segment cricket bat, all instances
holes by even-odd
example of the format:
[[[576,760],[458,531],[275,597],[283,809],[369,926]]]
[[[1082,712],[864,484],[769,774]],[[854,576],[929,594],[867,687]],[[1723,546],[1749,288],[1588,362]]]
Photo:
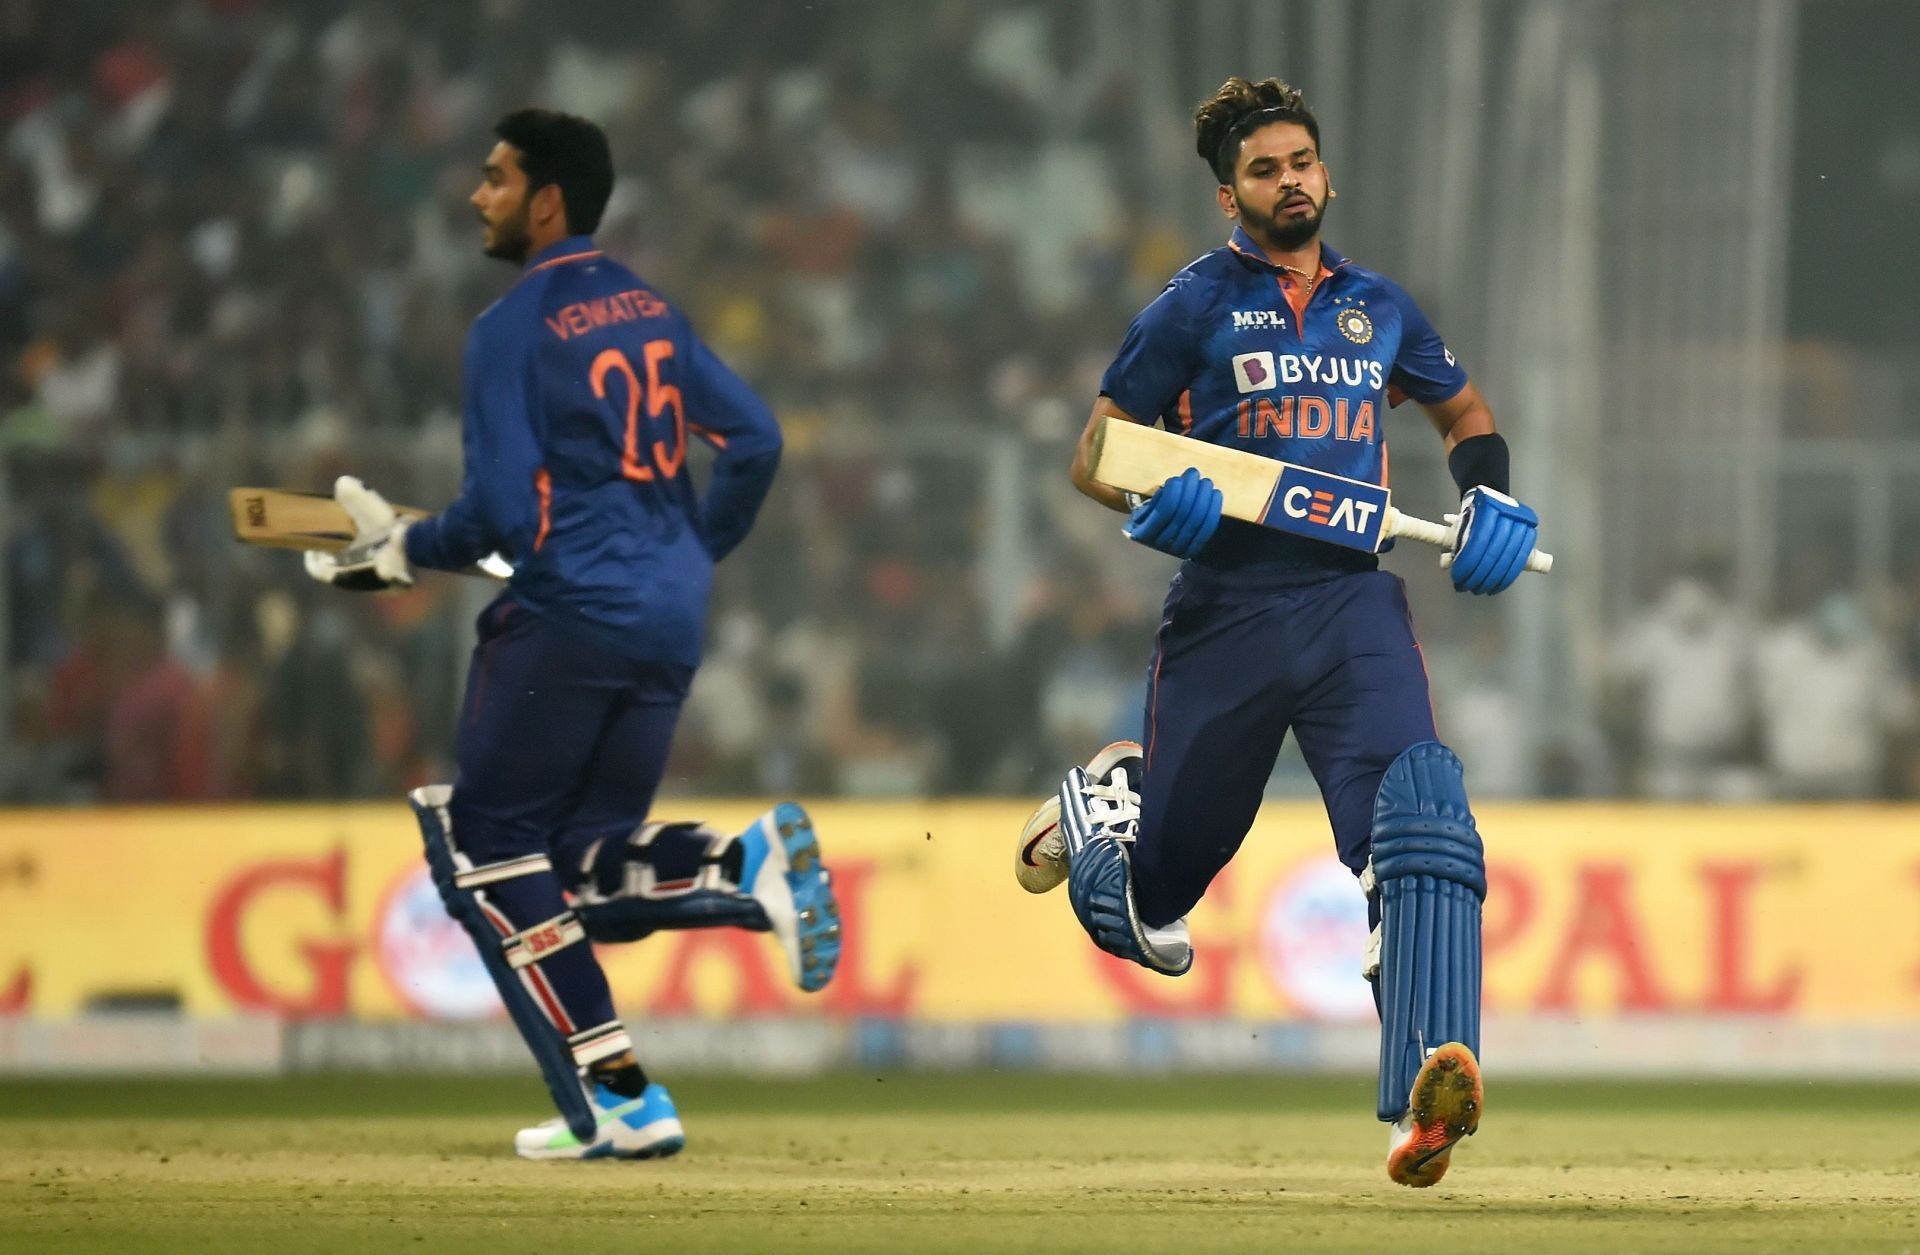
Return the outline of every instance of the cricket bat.
[[[356,533],[349,515],[330,495],[272,488],[240,487],[229,490],[229,503],[235,538],[242,543],[260,547],[336,552],[350,545]],[[502,580],[511,577],[512,567],[497,554],[491,554],[464,572]],[[430,512],[414,507],[395,505],[395,513],[403,520],[426,518]]]
[[[1351,548],[1376,553],[1388,539],[1403,537],[1451,549],[1458,525],[1437,523],[1408,515],[1391,506],[1391,494],[1385,487],[1202,441],[1108,415],[1095,431],[1090,468],[1094,480],[1119,490],[1146,495],[1158,491],[1167,479],[1191,467],[1213,482],[1222,494],[1224,516]],[[1525,569],[1544,574],[1552,568],[1553,555],[1536,548],[1528,557]]]

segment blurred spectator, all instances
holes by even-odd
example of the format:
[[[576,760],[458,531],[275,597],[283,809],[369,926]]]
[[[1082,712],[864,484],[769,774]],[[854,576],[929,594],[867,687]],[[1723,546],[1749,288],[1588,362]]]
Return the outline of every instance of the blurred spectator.
[[[348,617],[341,608],[310,596],[307,606],[296,608],[284,597],[271,601],[266,691],[261,703],[261,797],[339,797],[364,795],[376,770],[371,722],[354,680]]]
[[[1478,618],[1466,650],[1434,651],[1428,660],[1433,686],[1446,694],[1444,711],[1435,706],[1445,742],[1467,763],[1469,784],[1475,797],[1507,798],[1527,795],[1533,787],[1539,737],[1526,718],[1514,686],[1505,633],[1498,618]]]
[[[1917,712],[1911,683],[1897,669],[1887,644],[1876,636],[1860,599],[1836,592],[1821,599],[1810,614],[1782,624],[1768,633],[1759,648],[1759,697],[1765,728],[1765,757],[1778,795],[1789,798],[1820,799],[1879,796],[1885,788],[1895,739],[1913,728]]]
[[[459,490],[461,354],[466,327],[512,278],[482,257],[467,195],[499,114],[535,101],[589,113],[608,126],[620,179],[599,238],[680,304],[783,418],[787,455],[758,530],[717,575],[711,655],[693,691],[668,781],[679,792],[1028,792],[1112,737],[1137,735],[1166,563],[1117,541],[1117,520],[1073,493],[1064,472],[1094,387],[1132,315],[1189,257],[1220,242],[1202,182],[1184,203],[1154,185],[1171,161],[1198,175],[1181,126],[1155,131],[1122,40],[1086,37],[1077,8],[1007,0],[831,5],[654,5],[640,23],[598,0],[522,3],[206,0],[63,4],[24,0],[0,22],[0,584],[6,644],[0,801],[384,795],[444,774],[481,584],[433,576],[407,597],[355,601],[311,588],[289,555],[240,551],[228,540],[223,489],[246,482],[319,489],[350,470],[396,499],[437,506]],[[1736,793],[1755,715],[1750,626],[1711,580],[1673,589],[1628,629],[1612,660],[1641,787],[1666,797]],[[1467,750],[1476,788],[1491,795],[1577,777],[1535,760],[1591,763],[1598,755],[1535,748],[1497,629],[1487,628],[1436,670],[1437,706],[1478,742]],[[1920,608],[1902,655],[1784,631],[1779,681],[1806,685],[1802,664],[1839,678],[1791,700],[1833,703],[1877,667],[1870,767],[1819,788],[1880,788],[1905,682],[1920,666]],[[1311,788],[1293,757],[1280,786]],[[1900,787],[1920,790],[1920,755]]]
[[[1743,612],[1726,595],[1723,570],[1715,563],[1704,563],[1671,581],[1658,602],[1618,634],[1609,663],[1609,674],[1630,709],[1630,753],[1641,794],[1669,800],[1729,799],[1752,796],[1757,790],[1750,750],[1754,717],[1754,629]]]
[[[206,798],[212,793],[208,713],[195,678],[168,652],[160,609],[148,603],[119,607],[110,627],[117,657],[112,668],[118,680],[107,717],[105,735],[106,801],[150,801]]]

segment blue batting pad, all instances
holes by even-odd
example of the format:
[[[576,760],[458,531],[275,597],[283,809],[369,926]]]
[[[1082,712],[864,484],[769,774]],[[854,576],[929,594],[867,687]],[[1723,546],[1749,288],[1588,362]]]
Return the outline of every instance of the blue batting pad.
[[[1484,853],[1467,801],[1460,761],[1446,746],[1429,740],[1407,749],[1388,767],[1375,800],[1370,867],[1381,898],[1382,932],[1378,990],[1382,1023],[1378,1115],[1391,1122],[1405,1112],[1415,1078],[1427,1052],[1449,1042],[1461,1042],[1478,1056],[1481,982],[1481,905],[1486,893]]]
[[[556,1106],[575,1136],[587,1144],[597,1136],[597,1119],[589,1101],[567,1040],[536,1004],[502,952],[500,933],[486,918],[473,890],[458,886],[459,866],[445,806],[431,804],[423,788],[408,796],[422,830],[426,861],[448,914],[469,934],[512,1020],[538,1064]]]

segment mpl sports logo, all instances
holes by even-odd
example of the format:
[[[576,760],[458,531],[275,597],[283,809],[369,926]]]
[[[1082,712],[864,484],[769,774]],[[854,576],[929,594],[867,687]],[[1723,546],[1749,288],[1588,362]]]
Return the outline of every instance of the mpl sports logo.
[[[1286,316],[1275,310],[1237,310],[1232,312],[1233,331],[1258,330],[1285,330],[1287,326]]]
[[[1386,488],[1288,463],[1284,464],[1273,494],[1260,521],[1267,527],[1373,553],[1380,545],[1390,494]]]

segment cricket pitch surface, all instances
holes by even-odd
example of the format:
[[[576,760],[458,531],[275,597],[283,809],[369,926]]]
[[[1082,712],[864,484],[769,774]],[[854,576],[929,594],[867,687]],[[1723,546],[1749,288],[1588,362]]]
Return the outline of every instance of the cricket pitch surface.
[[[782,1081],[668,1077],[689,1136],[681,1156],[660,1162],[528,1163],[511,1157],[514,1129],[552,1114],[534,1078],[318,1076],[268,1080],[4,1081],[0,1097],[0,1252],[146,1252],[480,1251],[572,1255],[588,1252],[1251,1251],[1920,1251],[1920,1085],[1503,1081],[1489,1074],[1485,1122],[1438,1187],[1416,1192],[1389,1183],[1368,1079],[1252,1076],[1152,1079],[1003,1074],[848,1074]]]

